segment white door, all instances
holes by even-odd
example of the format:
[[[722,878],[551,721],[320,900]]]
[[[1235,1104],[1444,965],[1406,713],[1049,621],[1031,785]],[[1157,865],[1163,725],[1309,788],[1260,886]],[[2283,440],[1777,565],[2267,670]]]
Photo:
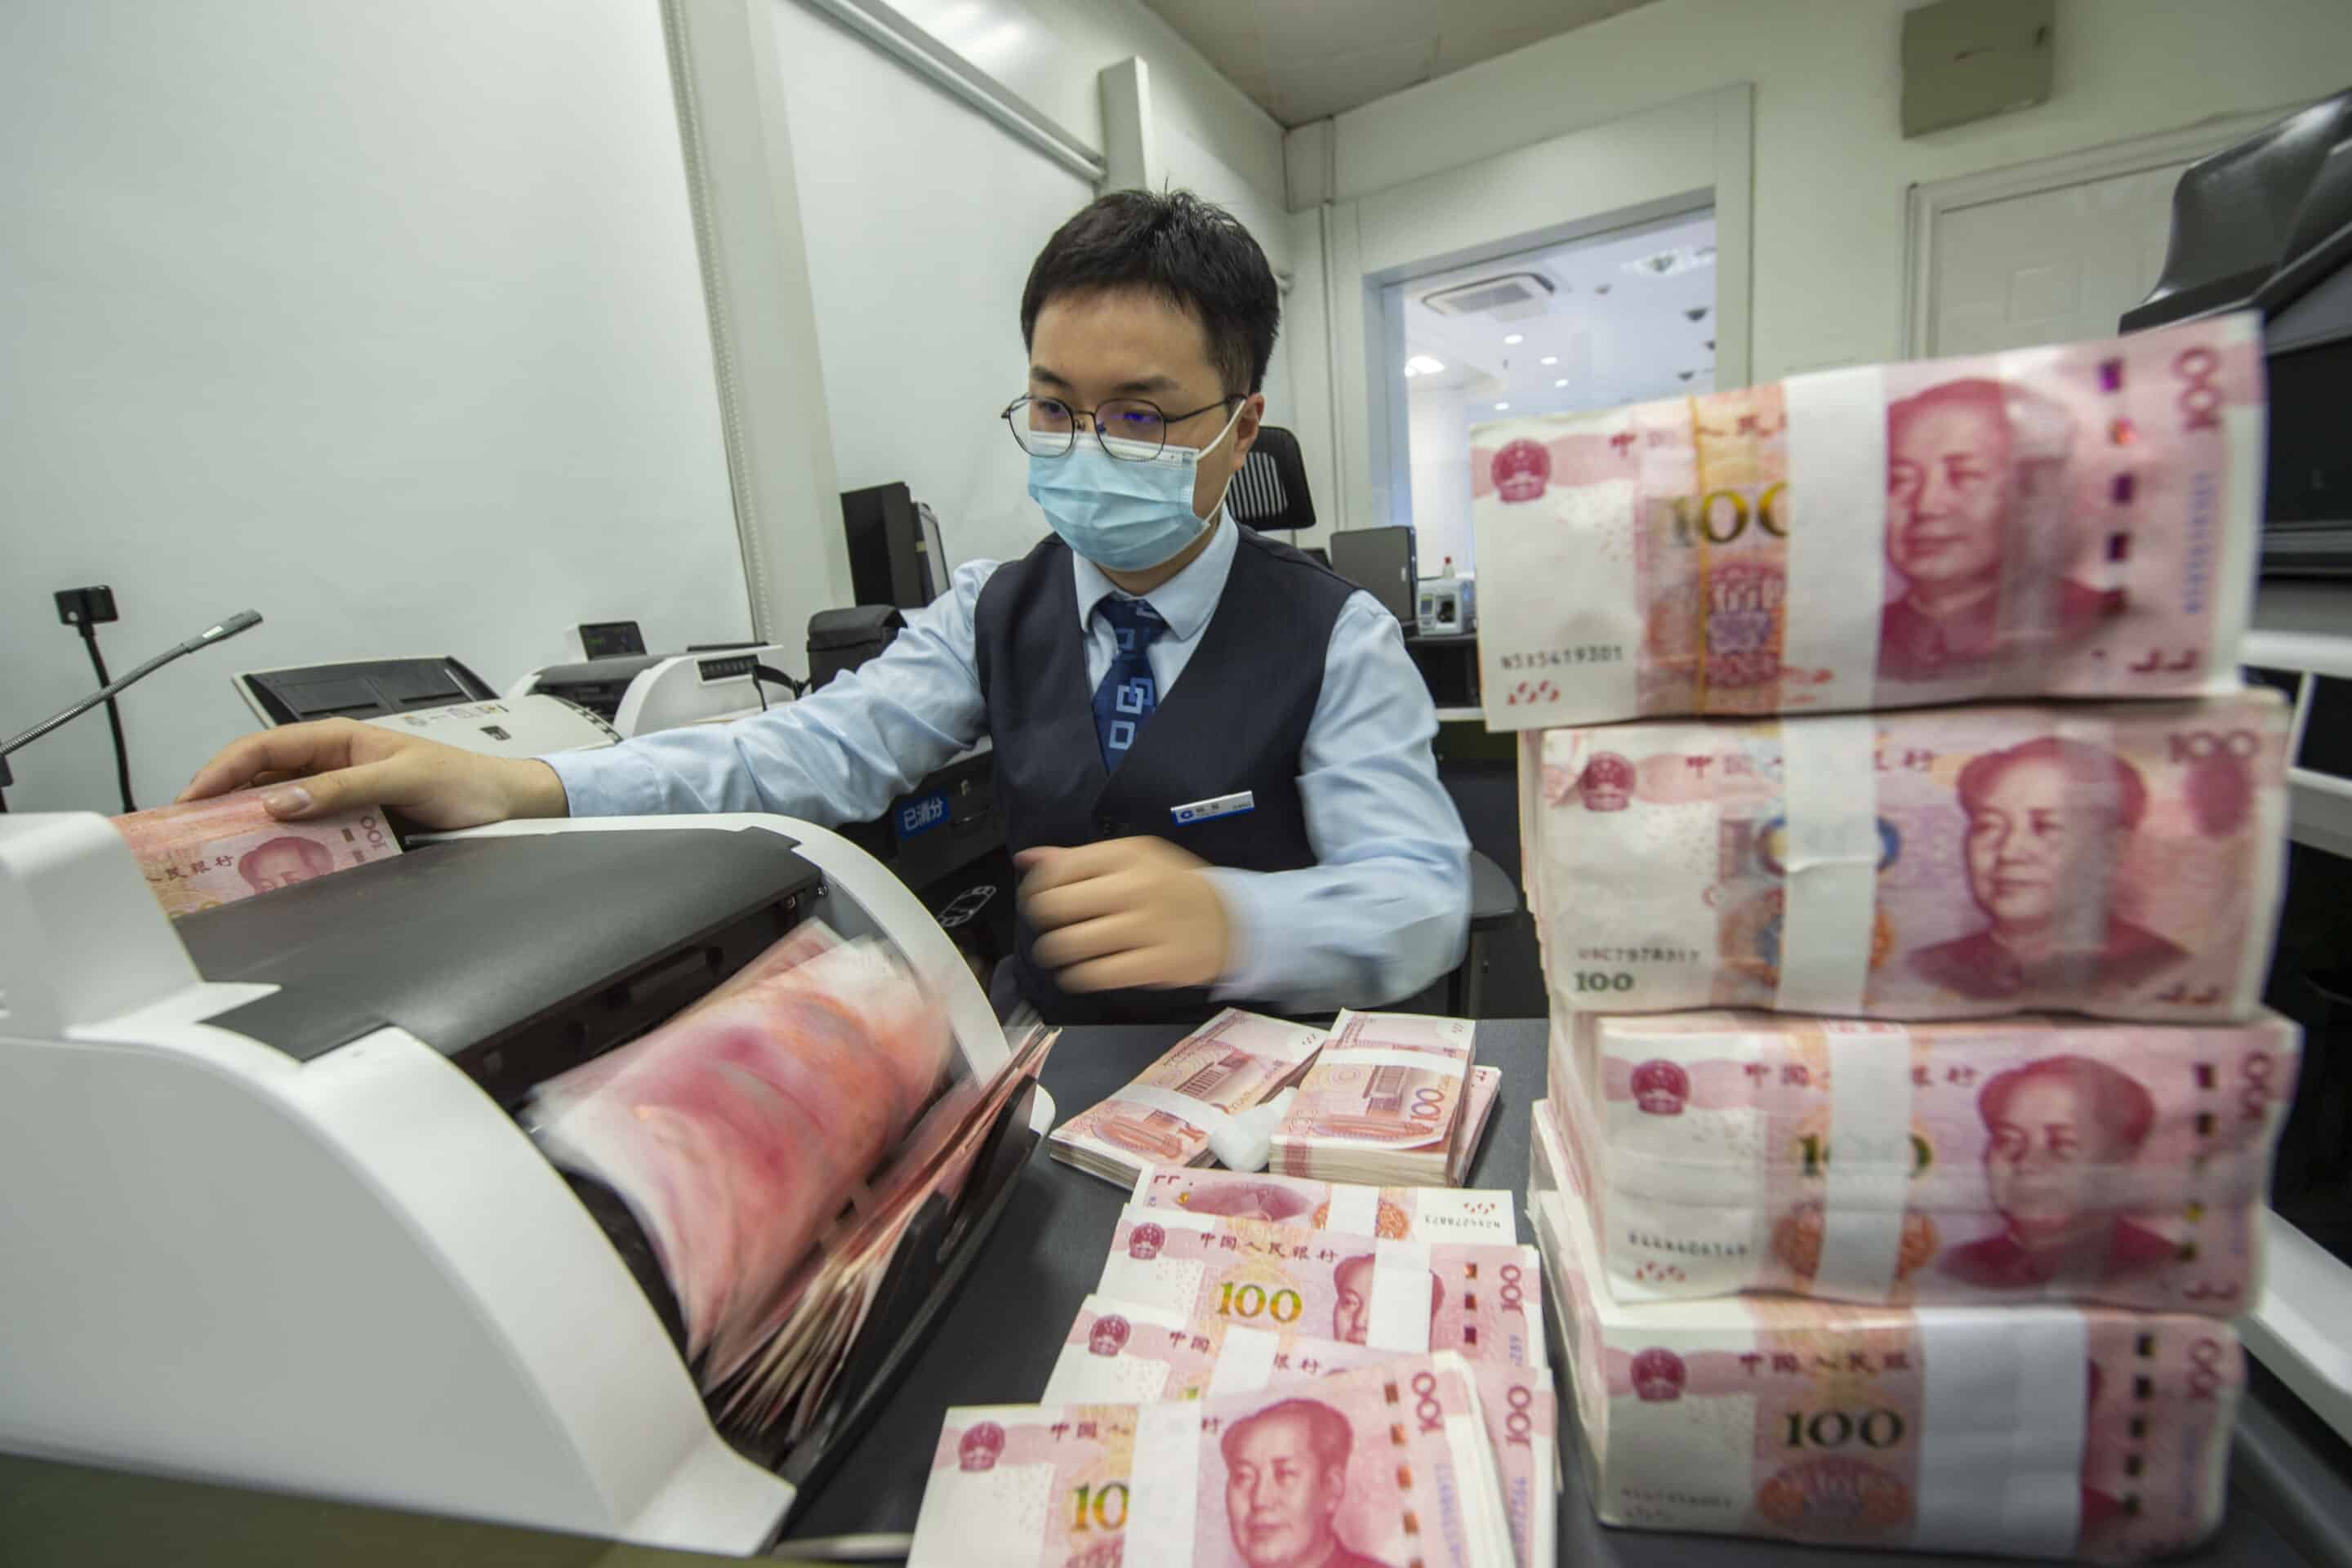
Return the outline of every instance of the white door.
[[[1935,225],[1929,337],[1922,351],[1929,356],[1945,356],[2111,336],[2122,313],[2143,301],[2161,274],[2170,231],[2172,192],[2188,161],[2160,167],[1947,209]]]

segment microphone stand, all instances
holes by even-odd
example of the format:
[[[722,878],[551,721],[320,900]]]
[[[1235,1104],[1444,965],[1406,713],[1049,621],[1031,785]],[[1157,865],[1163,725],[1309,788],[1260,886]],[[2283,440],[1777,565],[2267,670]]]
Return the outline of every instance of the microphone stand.
[[[136,668],[62,710],[0,743],[0,790],[11,782],[5,758],[98,706],[110,701],[125,689],[176,659],[231,637],[262,623],[261,615],[250,609],[241,611]]]

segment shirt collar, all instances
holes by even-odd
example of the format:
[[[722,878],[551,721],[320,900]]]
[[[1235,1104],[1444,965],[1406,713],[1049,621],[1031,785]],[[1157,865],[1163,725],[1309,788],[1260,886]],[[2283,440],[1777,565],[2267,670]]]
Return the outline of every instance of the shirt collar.
[[[1216,608],[1237,550],[1237,526],[1221,506],[1213,520],[1214,531],[1206,548],[1177,574],[1145,595],[1178,641],[1189,641],[1199,635]],[[1077,617],[1082,637],[1088,631],[1094,610],[1102,600],[1115,595],[1129,598],[1092,563],[1073,552]]]

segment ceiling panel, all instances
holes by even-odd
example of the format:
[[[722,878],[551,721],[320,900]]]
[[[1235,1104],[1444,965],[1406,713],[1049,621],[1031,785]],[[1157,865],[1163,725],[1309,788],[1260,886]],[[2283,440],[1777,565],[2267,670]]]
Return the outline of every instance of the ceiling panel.
[[[1633,8],[1648,0],[1144,0],[1235,84],[1287,127],[1340,112],[1431,79]]]

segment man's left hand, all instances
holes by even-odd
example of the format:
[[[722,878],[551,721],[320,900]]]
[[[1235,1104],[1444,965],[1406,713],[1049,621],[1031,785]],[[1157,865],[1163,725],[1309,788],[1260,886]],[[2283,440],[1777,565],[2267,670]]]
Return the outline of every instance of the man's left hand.
[[[1066,991],[1084,992],[1131,987],[1175,987],[1212,985],[1226,972],[1231,928],[1226,911],[1202,860],[1157,837],[1129,837],[1073,848],[1037,848],[1023,851],[1015,862],[1025,873],[1019,892],[1024,911],[1039,932],[1033,956]]]

